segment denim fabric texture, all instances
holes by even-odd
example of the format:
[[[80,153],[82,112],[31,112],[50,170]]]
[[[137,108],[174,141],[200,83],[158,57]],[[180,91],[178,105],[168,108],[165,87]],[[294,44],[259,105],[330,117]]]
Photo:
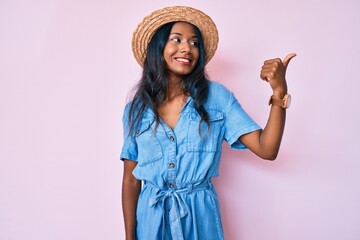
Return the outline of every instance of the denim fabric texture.
[[[211,182],[211,178],[218,175],[223,140],[227,142],[234,149],[247,149],[238,139],[241,135],[261,129],[245,112],[232,93],[219,83],[215,82],[209,82],[209,96],[205,105],[210,117],[210,131],[205,121],[200,125],[200,116],[194,108],[193,99],[189,97],[181,112],[178,122],[173,130],[165,122],[161,121],[155,133],[154,113],[150,110],[146,111],[138,128],[130,133],[127,124],[129,104],[126,106],[123,117],[124,135],[124,141],[120,158],[138,162],[132,174],[138,179],[143,181],[143,186],[139,197],[137,209],[137,240],[144,240],[205,240],[219,240],[224,239],[221,216],[217,194]]]

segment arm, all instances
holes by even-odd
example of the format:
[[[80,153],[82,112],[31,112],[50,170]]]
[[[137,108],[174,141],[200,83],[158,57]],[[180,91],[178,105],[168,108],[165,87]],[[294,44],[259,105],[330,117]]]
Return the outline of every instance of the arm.
[[[129,160],[124,160],[124,169],[122,187],[122,204],[124,220],[125,225],[126,239],[129,240],[135,240],[136,238],[135,232],[136,222],[136,211],[138,199],[141,188],[141,181],[137,180],[133,175],[132,172],[135,167],[137,163],[133,161]]]
[[[272,105],[267,123],[264,129],[265,130],[252,132],[241,136],[239,140],[258,156],[264,159],[275,160],[278,154],[284,130],[286,114],[286,110],[278,106]],[[282,99],[287,92],[287,86],[285,78],[286,69],[291,59],[297,55],[293,53],[286,56],[285,60],[277,59],[273,59],[265,61],[261,71],[260,77],[269,83],[273,91],[273,98]]]

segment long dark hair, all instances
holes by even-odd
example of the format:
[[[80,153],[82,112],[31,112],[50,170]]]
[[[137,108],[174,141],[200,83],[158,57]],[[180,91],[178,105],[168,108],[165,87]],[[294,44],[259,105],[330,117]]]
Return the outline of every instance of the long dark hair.
[[[142,77],[135,89],[135,94],[130,106],[128,124],[131,133],[136,128],[137,128],[141,120],[146,109],[149,108],[155,113],[156,127],[158,126],[160,119],[158,112],[158,108],[165,102],[168,96],[168,80],[166,76],[167,71],[166,64],[163,53],[164,48],[168,40],[172,27],[177,22],[172,22],[164,25],[156,31],[147,47]],[[208,95],[208,79],[205,72],[205,53],[202,35],[199,29],[193,25],[195,33],[198,38],[199,59],[193,71],[182,79],[182,91],[192,97],[194,101],[194,106],[196,110],[201,117],[200,123],[205,121],[209,128],[210,125],[208,113],[204,107],[204,103],[206,102]]]

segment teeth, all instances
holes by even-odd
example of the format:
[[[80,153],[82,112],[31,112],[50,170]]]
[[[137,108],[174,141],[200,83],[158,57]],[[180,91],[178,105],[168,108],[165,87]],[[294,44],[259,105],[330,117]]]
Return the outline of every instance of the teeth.
[[[189,59],[181,58],[176,58],[177,62],[178,61],[189,63],[191,61]]]

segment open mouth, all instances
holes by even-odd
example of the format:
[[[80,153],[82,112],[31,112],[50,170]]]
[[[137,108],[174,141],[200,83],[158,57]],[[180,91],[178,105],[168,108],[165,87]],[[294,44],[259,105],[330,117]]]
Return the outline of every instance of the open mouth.
[[[175,60],[182,63],[187,64],[191,63],[191,59],[178,57],[179,58],[175,58]]]

